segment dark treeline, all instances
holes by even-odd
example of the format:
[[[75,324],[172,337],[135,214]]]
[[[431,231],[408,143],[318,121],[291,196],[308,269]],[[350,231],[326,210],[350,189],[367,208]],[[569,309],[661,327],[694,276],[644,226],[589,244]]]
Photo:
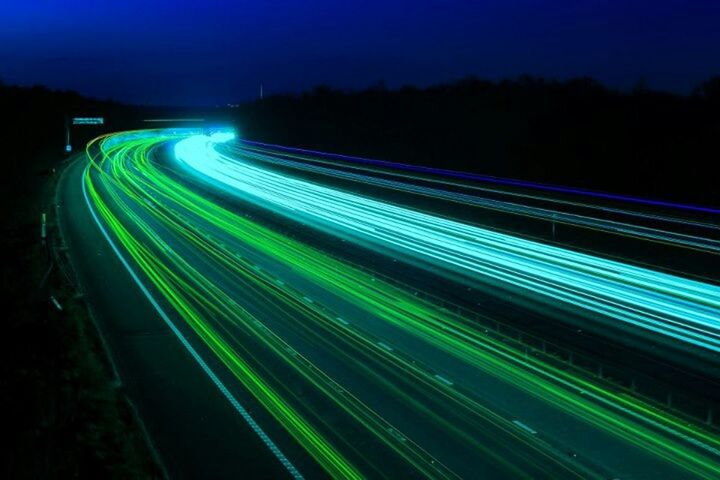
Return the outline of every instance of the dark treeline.
[[[3,86],[0,81],[0,119],[1,137],[4,141],[3,148],[4,153],[2,163],[5,171],[22,171],[36,161],[36,154],[46,148],[54,148],[61,153],[65,142],[64,121],[66,115],[107,115],[113,112],[112,118],[116,112],[128,112],[128,108],[113,102],[87,99],[72,91],[54,91],[42,86],[29,87]]]
[[[703,82],[689,97],[657,92],[639,86],[629,94],[613,91],[586,77],[562,82],[525,76],[515,80],[493,82],[470,78],[451,84],[421,89],[410,87],[390,91],[381,85],[360,92],[345,92],[321,86],[307,94],[274,96],[242,107],[239,122],[241,133],[249,138],[288,145],[546,182],[567,184],[595,189],[713,204],[720,204],[720,193],[714,173],[720,132],[720,77]]]
[[[28,188],[28,182],[5,181],[9,178],[22,178],[18,175],[43,175],[47,167],[57,164],[62,158],[65,141],[65,121],[75,116],[102,116],[106,120],[103,126],[79,126],[71,128],[71,141],[75,151],[82,149],[87,141],[102,133],[119,130],[161,125],[143,123],[142,118],[170,116],[183,116],[186,112],[182,109],[159,107],[137,107],[114,102],[86,98],[73,91],[55,91],[42,86],[24,87],[3,85],[0,79],[0,139],[2,143],[3,192],[15,196],[18,189]]]
[[[47,170],[62,160],[65,143],[65,118],[74,116],[104,116],[110,120],[110,124],[103,127],[93,127],[73,128],[71,139],[75,149],[81,148],[86,141],[110,128],[127,124],[125,120],[137,115],[136,109],[113,102],[89,99],[71,91],[54,91],[42,86],[29,87],[5,86],[0,80],[0,139],[2,143],[2,156],[0,160],[3,172],[2,187],[3,203],[35,205],[36,193],[35,189],[40,185],[37,178],[48,174]]]

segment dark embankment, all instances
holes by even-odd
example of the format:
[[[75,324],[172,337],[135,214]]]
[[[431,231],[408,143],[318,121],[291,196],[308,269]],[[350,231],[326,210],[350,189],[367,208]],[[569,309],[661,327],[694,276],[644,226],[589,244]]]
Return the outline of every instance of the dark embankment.
[[[58,263],[53,261],[53,248],[58,246],[57,229],[54,223],[53,195],[56,181],[62,166],[65,141],[64,122],[66,115],[102,115],[115,120],[131,117],[131,109],[112,103],[87,100],[71,92],[54,92],[41,87],[29,88],[0,86],[0,136],[2,171],[2,230],[3,274],[3,330],[0,336],[0,407],[6,444],[2,451],[1,478],[147,478],[161,475],[130,406],[114,378],[84,303]],[[76,149],[103,129],[89,127],[72,132]],[[41,242],[41,215],[47,213],[47,240]],[[58,310],[50,299],[51,295],[58,300],[62,310]]]

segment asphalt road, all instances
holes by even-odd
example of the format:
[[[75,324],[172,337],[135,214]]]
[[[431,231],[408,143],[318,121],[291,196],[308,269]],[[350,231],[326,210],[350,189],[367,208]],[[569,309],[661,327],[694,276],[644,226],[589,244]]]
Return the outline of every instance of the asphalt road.
[[[221,144],[220,149],[249,162],[317,184],[374,198],[380,198],[395,204],[549,244],[717,285],[720,257],[714,251],[720,229],[718,218],[679,216],[674,212],[658,212],[625,204],[589,203],[584,198],[543,196],[534,191],[508,191],[475,184],[450,182],[445,178],[400,175],[394,170],[367,169],[366,158],[348,162],[347,157],[267,145],[258,148],[256,143],[244,141],[238,144]],[[692,414],[703,416],[708,405],[720,402],[720,354],[601,317],[593,318],[587,310],[555,308],[560,306],[492,281],[480,286],[467,279],[454,279],[404,263],[388,262],[386,256],[357,244],[337,241],[336,237],[278,220],[273,226],[293,236],[395,279],[401,279],[409,288],[432,293],[454,306],[485,315],[490,319],[485,326],[498,322],[505,328],[514,329],[527,338],[538,337],[563,348],[565,357],[583,358],[588,368],[602,368],[620,382],[642,384],[663,400],[668,394],[693,400]],[[518,204],[518,197],[531,205]],[[212,196],[212,188],[203,192]],[[196,179],[198,189],[204,184]]]
[[[136,407],[171,478],[284,478],[288,473],[255,434],[166,324],[124,267],[93,219],[85,201],[81,187],[81,177],[88,160],[83,157],[70,165],[64,173],[58,187],[61,223],[71,260],[96,321],[110,349],[125,389]],[[227,377],[207,351],[203,356],[221,378]],[[194,343],[200,350],[203,344]]]
[[[398,477],[537,478],[708,478],[717,473],[717,438],[617,392],[604,383],[558,367],[536,354],[529,356],[498,332],[479,331],[462,317],[336,258],[270,229],[256,210],[231,201],[223,208],[167,172],[158,146],[178,138],[150,133],[145,137],[115,138],[117,144],[94,145],[96,166],[83,188],[84,162],[76,162],[66,171],[59,186],[61,219],[73,262],[127,387],[172,477],[239,477],[276,478],[281,475]],[[118,253],[134,272],[134,280]]]

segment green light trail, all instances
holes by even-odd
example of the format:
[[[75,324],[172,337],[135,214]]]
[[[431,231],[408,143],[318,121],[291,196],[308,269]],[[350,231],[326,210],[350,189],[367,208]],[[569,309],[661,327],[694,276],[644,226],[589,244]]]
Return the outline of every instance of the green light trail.
[[[430,264],[440,272],[464,278],[467,283],[488,282],[517,288],[568,308],[585,310],[612,320],[611,326],[619,325],[641,331],[650,331],[714,353],[720,353],[720,287],[710,284],[663,273],[524,239],[342,191],[278,173],[220,153],[206,136],[193,136],[177,144],[175,152],[182,165],[210,183],[237,197],[336,236],[422,264]]]
[[[594,466],[567,458],[552,439],[523,432],[508,416],[485,404],[473,388],[464,386],[461,378],[448,379],[429,362],[441,357],[447,365],[469,370],[507,386],[559,414],[576,420],[690,476],[707,479],[720,477],[720,439],[708,430],[692,425],[596,379],[558,367],[539,356],[530,356],[501,335],[488,335],[471,320],[419,297],[368,272],[266,227],[226,207],[181,183],[154,158],[159,147],[187,138],[188,131],[147,130],[103,136],[87,146],[90,163],[84,180],[93,208],[151,286],[287,433],[333,478],[420,476],[431,478],[453,478],[464,475],[456,461],[443,462],[445,452],[431,439],[435,435],[486,465],[490,478],[603,478]],[[340,304],[359,313],[348,321],[335,310]],[[391,398],[402,416],[375,399]],[[433,434],[424,435],[413,427],[417,424]],[[429,354],[409,347],[416,344]]]
[[[299,154],[248,143],[221,145],[220,149],[238,158],[351,181],[415,195],[448,201],[466,206],[552,222],[561,224],[697,250],[720,255],[720,241],[716,238],[720,233],[720,225],[655,213],[642,212],[635,209],[622,209],[605,205],[599,206],[575,200],[563,200],[547,195],[520,192],[434,177],[395,171],[391,169],[352,164]],[[610,213],[633,220],[640,220],[666,224],[665,228],[646,227],[625,221],[602,219],[600,215]],[[705,235],[691,235],[682,231],[688,227],[695,227],[704,231]],[[546,207],[523,204],[522,201],[532,201],[550,205]],[[570,207],[591,213],[575,213],[561,210]],[[486,195],[512,198],[508,200],[496,199]]]

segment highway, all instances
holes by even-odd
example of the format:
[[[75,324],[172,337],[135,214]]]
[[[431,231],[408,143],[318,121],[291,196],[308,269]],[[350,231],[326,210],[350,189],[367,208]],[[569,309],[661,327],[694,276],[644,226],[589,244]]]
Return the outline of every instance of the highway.
[[[720,252],[720,225],[676,216],[594,204],[584,199],[564,199],[545,194],[546,186],[529,184],[535,191],[525,193],[496,187],[495,183],[528,186],[525,182],[512,182],[502,179],[464,175],[454,172],[441,171],[409,165],[297,149],[244,140],[237,145],[230,145],[229,152],[235,156],[256,162],[286,167],[295,172],[311,172],[322,176],[338,178],[395,191],[408,192],[418,195],[477,208],[584,228],[715,253]],[[667,204],[675,210],[687,210],[715,214],[720,214],[719,210],[676,204]],[[660,223],[662,228],[644,226],[637,221]],[[597,218],[608,213],[616,215],[623,220]],[[418,174],[429,170],[437,175],[432,176]],[[697,235],[689,234],[690,229],[698,229],[701,233]],[[474,182],[459,182],[458,178],[468,178]],[[592,197],[594,192],[574,192]],[[633,203],[643,203],[642,199],[631,199]],[[485,185],[477,180],[491,183]]]
[[[705,281],[559,247],[368,196],[316,179],[323,176],[392,189],[459,205],[475,204],[500,212],[565,223],[714,255],[719,244],[705,233],[716,228],[711,222],[677,215],[653,214],[652,227],[632,220],[644,212],[617,211],[622,220],[595,215],[589,199],[563,210],[555,207],[567,201],[517,197],[510,200],[454,193],[435,183],[352,168],[348,162],[233,140],[231,135],[186,129],[125,132],[100,137],[87,146],[87,160],[76,162],[64,175],[60,188],[62,219],[74,262],[113,351],[144,419],[172,476],[234,477],[243,472],[267,476],[359,478],[717,478],[720,474],[720,439],[716,430],[649,401],[605,379],[565,365],[539,349],[530,349],[508,333],[483,327],[477,316],[491,322],[518,305],[480,309],[472,316],[410,285],[413,279],[389,276],[343,252],[373,252],[395,271],[403,265],[432,282],[445,277],[478,293],[473,302],[491,301],[487,285],[590,319],[597,329],[619,329],[641,338],[658,337],[712,362],[720,349],[720,287]],[[558,315],[558,322],[576,328],[570,315]],[[677,224],[694,229],[691,235],[673,229]]]
[[[720,351],[720,288],[714,286],[598,258],[499,233],[332,189],[277,173],[220,154],[202,144],[202,138],[178,144],[178,156],[183,163],[209,179],[226,187],[231,194],[308,223],[354,242],[369,244],[465,277],[471,282],[479,278],[518,286],[572,306],[607,315],[636,327],[651,330],[715,352]]]

